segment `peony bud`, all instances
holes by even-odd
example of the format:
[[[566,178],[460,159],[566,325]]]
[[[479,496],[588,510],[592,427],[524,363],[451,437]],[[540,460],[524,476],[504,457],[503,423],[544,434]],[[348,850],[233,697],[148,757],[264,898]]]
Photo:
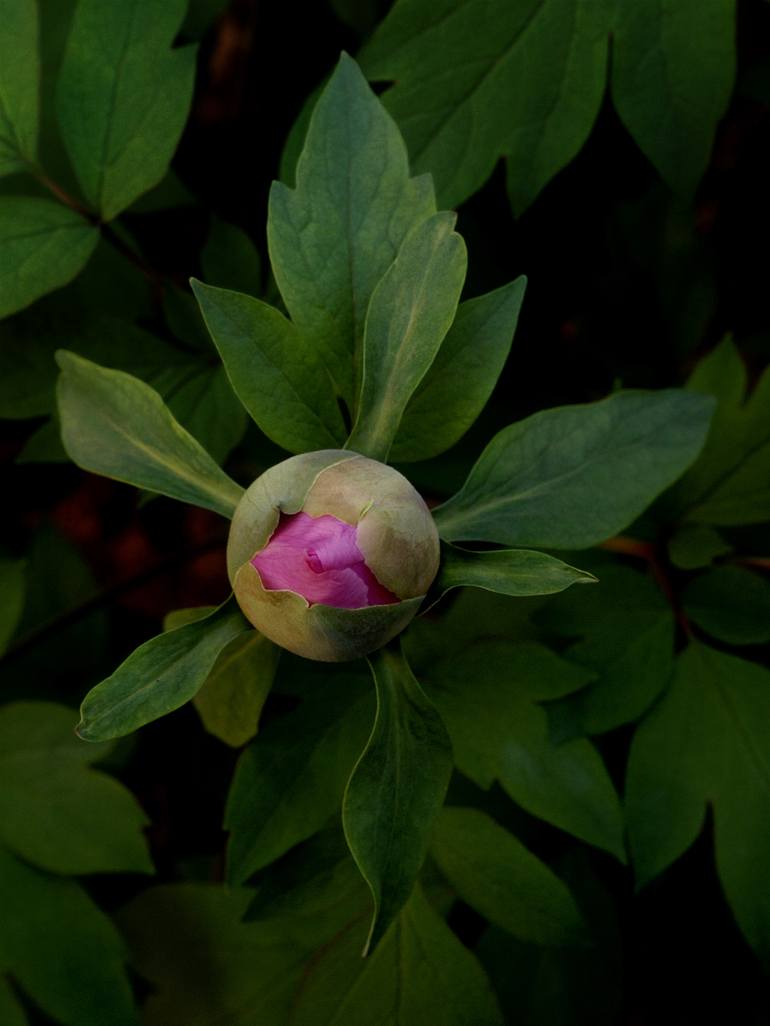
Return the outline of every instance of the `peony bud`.
[[[345,450],[324,450],[293,457],[269,469],[249,487],[235,511],[228,543],[228,570],[237,601],[247,618],[265,636],[294,653],[317,660],[340,661],[356,658],[376,650],[401,631],[415,614],[439,567],[439,540],[431,514],[421,497],[402,475],[386,465]]]

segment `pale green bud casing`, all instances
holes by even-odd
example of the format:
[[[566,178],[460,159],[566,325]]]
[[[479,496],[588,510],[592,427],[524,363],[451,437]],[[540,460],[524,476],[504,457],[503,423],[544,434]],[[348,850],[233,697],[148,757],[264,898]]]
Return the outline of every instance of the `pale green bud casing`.
[[[269,469],[248,488],[234,513],[227,551],[228,572],[240,607],[252,624],[264,635],[286,649],[307,658],[325,661],[342,661],[356,658],[378,649],[403,629],[415,614],[439,568],[439,539],[433,519],[423,499],[401,474],[386,465],[347,450],[323,450],[292,457]],[[313,518],[332,517],[354,527],[356,543],[368,569],[383,588],[392,594],[389,604],[370,604],[355,608],[340,608],[318,602],[312,603],[295,590],[266,588],[252,560],[268,545],[282,517],[302,513]]]

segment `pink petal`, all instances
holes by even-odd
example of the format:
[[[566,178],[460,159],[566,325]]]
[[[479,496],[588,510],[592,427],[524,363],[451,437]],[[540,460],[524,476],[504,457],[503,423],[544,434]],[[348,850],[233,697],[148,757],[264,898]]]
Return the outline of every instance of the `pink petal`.
[[[359,608],[372,605],[391,604],[400,600],[381,585],[367,565],[356,541],[356,528],[330,515],[312,517],[304,513],[281,515],[279,523],[268,543],[250,562],[257,569],[265,590],[289,590],[301,595],[311,604],[319,603],[340,608]]]

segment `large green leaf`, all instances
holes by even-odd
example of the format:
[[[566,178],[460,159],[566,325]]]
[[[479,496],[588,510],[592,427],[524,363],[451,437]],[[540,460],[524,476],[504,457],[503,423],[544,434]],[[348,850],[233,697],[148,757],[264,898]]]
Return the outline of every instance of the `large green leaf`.
[[[216,511],[230,518],[242,494],[242,489],[226,475],[193,437],[178,424],[155,390],[138,379],[121,371],[109,370],[67,351],[59,351],[56,358],[62,370],[57,390],[63,442],[70,457],[82,468]]]
[[[364,953],[371,951],[380,941],[411,893],[427,852],[433,822],[444,800],[452,769],[452,756],[450,739],[436,709],[426,697],[401,653],[387,648],[370,657],[377,693],[377,711],[372,733],[347,785],[343,805],[343,823],[349,847],[373,895],[374,911]]]
[[[746,398],[747,375],[742,360],[731,340],[727,339],[712,351],[698,366],[688,382],[688,388],[695,392],[717,397],[718,405],[702,455],[681,482],[674,496],[675,507],[690,523],[726,526],[760,523],[770,519],[770,369],[766,369],[750,395]]]
[[[406,150],[396,126],[369,88],[354,61],[344,54],[314,109],[296,176],[296,190],[276,182],[271,190],[268,221],[268,243],[275,278],[292,319],[310,347],[318,351],[335,388],[352,410],[357,388],[356,361],[360,378],[360,349],[368,303],[375,286],[394,259],[404,237],[413,226],[436,211],[431,182],[428,178],[410,179]]]
[[[12,988],[7,979],[0,975],[0,1021],[7,1026],[28,1026],[29,1021]]]
[[[231,385],[254,420],[271,439],[291,452],[298,453],[325,448],[339,448],[345,437],[344,424],[327,371],[318,352],[279,311],[260,300],[244,294],[206,285],[193,279],[192,285],[208,328],[224,363]]]
[[[538,623],[573,642],[563,655],[596,674],[596,679],[585,688],[561,699],[551,707],[552,721],[561,737],[602,733],[639,718],[665,688],[673,668],[675,623],[670,605],[651,577],[628,566],[608,565],[595,567],[601,582],[597,588],[577,595],[566,594],[551,601],[537,617]]]
[[[642,886],[659,875],[693,843],[704,823],[708,804],[713,810],[717,869],[726,895],[744,935],[766,964],[770,957],[770,894],[766,885],[770,847],[770,673],[758,665],[693,642],[681,656],[670,690],[636,732],[630,753],[626,798],[630,847],[638,884]]]
[[[207,617],[157,636],[140,646],[106,679],[89,692],[81,706],[81,720],[76,730],[80,737],[88,741],[101,741],[122,736],[178,708],[192,698],[204,683],[222,650],[238,636],[251,629],[232,597]]]
[[[583,4],[580,0],[516,0],[491,6],[483,0],[399,0],[361,53],[362,66],[371,80],[396,80],[383,99],[404,133],[415,170],[434,173],[441,205],[456,206],[483,184],[502,155],[508,156],[511,198],[517,213],[527,207],[551,178],[574,157],[584,143],[599,112],[605,86],[612,5],[606,0]]]
[[[465,244],[453,230],[457,215],[440,211],[411,230],[402,244],[395,259],[374,290],[368,308],[363,343],[362,380],[355,421],[349,442],[351,448],[375,459],[386,460],[408,401],[429,369],[454,318],[467,267]]]
[[[333,943],[327,944],[308,965],[293,1003],[289,1026],[403,1026],[426,1023],[436,1026],[502,1026],[503,1019],[488,980],[474,956],[465,948],[430,904],[418,887],[377,948],[368,959],[360,959],[362,935],[356,928],[340,931]]]
[[[770,582],[758,573],[736,565],[725,565],[710,570],[691,581],[682,593],[682,604],[687,617],[700,628],[718,640],[734,645],[749,644],[762,644],[770,642]]]
[[[616,4],[613,31],[612,97],[619,114],[640,147],[671,187],[690,199],[708,163],[717,125],[728,105],[735,77],[735,0],[653,0],[648,4],[624,3]]]
[[[42,873],[27,865],[0,847],[0,902],[3,911],[0,920],[0,967],[9,970],[23,989],[45,1013],[66,1026],[140,1026],[124,966],[125,956],[124,946],[114,926],[75,882]]]
[[[489,641],[473,644],[424,671],[429,691],[447,725],[451,737],[457,767],[483,789],[489,788],[496,778],[511,797],[528,812],[624,859],[623,826],[619,801],[598,751],[584,738],[557,744],[549,737],[548,718],[539,701],[556,699],[582,687],[594,677],[589,670],[570,664],[539,644]]]
[[[456,587],[472,587],[512,596],[548,595],[562,591],[574,584],[585,583],[596,583],[597,579],[593,574],[580,570],[544,553],[523,549],[514,549],[478,552],[443,544],[441,564],[435,586],[437,593],[443,593]]]
[[[40,72],[38,48],[38,12],[36,0],[0,0],[0,23],[3,27],[0,33],[0,176],[23,170],[36,159],[39,116],[39,76]]]
[[[460,897],[489,920],[521,939],[544,945],[569,945],[583,942],[585,937],[582,917],[568,888],[546,865],[537,858],[515,837],[478,808],[445,808],[439,817],[431,846],[431,854]]]
[[[2,196],[0,200],[0,247],[3,257],[0,273],[0,317],[4,317],[28,305],[46,293],[65,285],[84,267],[98,242],[99,234],[97,228],[71,209],[49,199],[20,196]]]
[[[44,702],[19,702],[0,707],[0,840],[17,855],[41,868],[68,875],[110,871],[152,872],[142,829],[148,821],[131,794],[112,778],[88,768],[88,763],[105,756],[105,750],[80,743],[72,732],[72,709]]]
[[[406,406],[389,457],[393,462],[429,459],[454,445],[474,422],[489,398],[506,361],[512,342],[526,285],[526,278],[520,277],[511,283],[484,295],[460,304],[451,327],[435,359]]]
[[[156,184],[165,176],[190,108],[195,66],[195,48],[169,49],[186,11],[186,0],[126,0],[118,4],[105,4],[98,0],[79,0],[68,37],[57,88],[57,108],[60,130],[83,193],[104,220],[110,220]]]
[[[568,406],[543,411],[504,429],[488,444],[459,493],[434,512],[441,537],[449,541],[473,539],[511,545],[556,548],[582,548],[596,544],[626,527],[695,460],[704,442],[713,407],[710,400],[677,389],[654,392],[624,391],[592,404]]]
[[[364,743],[371,716],[371,700],[350,681],[342,682],[335,688],[325,680],[322,693],[306,700],[297,711],[270,724],[244,752],[238,764],[227,803],[225,826],[231,833],[228,851],[228,876],[232,883],[242,883],[258,870],[272,862],[295,845],[316,833],[340,807],[346,782]]]

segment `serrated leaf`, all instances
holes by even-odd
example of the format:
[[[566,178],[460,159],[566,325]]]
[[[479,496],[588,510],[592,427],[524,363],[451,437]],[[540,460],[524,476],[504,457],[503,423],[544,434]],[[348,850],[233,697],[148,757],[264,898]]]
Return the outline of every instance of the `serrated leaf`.
[[[443,809],[437,821],[430,853],[459,896],[486,918],[521,939],[544,945],[570,945],[584,943],[586,939],[584,922],[570,891],[552,870],[531,853],[518,839],[479,809],[452,807]]]
[[[464,947],[417,887],[408,903],[372,955],[364,960],[360,958],[361,936],[358,930],[340,931],[334,943],[328,944],[308,966],[293,1001],[290,1026],[396,1026],[429,1022],[433,1026],[503,1026],[503,1018],[488,980],[473,954]]]
[[[192,285],[207,326],[221,356],[232,387],[253,419],[270,439],[293,453],[340,447],[345,437],[344,423],[324,366],[318,354],[292,323],[273,307],[251,296],[209,286],[192,278]]]
[[[42,869],[65,874],[81,874],[112,871],[153,872],[142,831],[148,820],[130,793],[112,778],[88,768],[87,764],[105,756],[105,750],[81,744],[72,732],[72,710],[49,702],[18,702],[0,707],[0,839],[14,853]]]
[[[410,399],[402,416],[389,457],[392,462],[430,459],[454,445],[474,422],[489,398],[506,361],[516,327],[527,280],[521,276],[508,285],[460,304],[453,322],[432,364]]]
[[[101,741],[122,736],[178,708],[193,698],[208,676],[222,650],[238,636],[251,629],[232,597],[212,613],[202,619],[155,637],[138,648],[105,680],[92,689],[83,701],[77,732],[84,741]]]
[[[412,229],[402,244],[395,259],[373,291],[367,312],[363,343],[362,379],[356,417],[348,444],[354,450],[375,459],[386,460],[408,402],[430,367],[454,318],[467,267],[467,256],[463,240],[453,230],[457,215],[447,212],[439,212]]]
[[[186,11],[186,0],[126,0],[119,4],[105,4],[98,0],[79,0],[67,41],[57,87],[57,111],[61,134],[84,195],[105,220],[110,220],[163,178],[173,155],[189,111],[195,70],[195,47],[169,49]]]
[[[544,553],[523,549],[515,549],[477,552],[450,545],[443,545],[441,565],[434,587],[438,595],[456,587],[471,587],[517,597],[554,594],[579,583],[596,583],[597,579],[593,574],[580,570]]]
[[[656,392],[629,391],[617,393],[599,402],[545,410],[504,429],[488,444],[459,493],[434,512],[440,535],[447,541],[473,540],[547,548],[585,548],[604,540],[627,526],[694,461],[703,445],[713,408],[713,401],[678,390],[663,390]]]
[[[297,169],[295,190],[276,182],[271,190],[268,219],[268,243],[274,275],[293,322],[312,348],[319,353],[336,390],[352,410],[360,376],[360,349],[369,299],[377,283],[392,262],[409,229],[436,211],[430,180],[409,178],[406,150],[398,130],[368,86],[354,61],[344,54],[315,106]]]
[[[0,248],[3,254],[3,264],[0,273],[0,317],[4,317],[28,305],[41,296],[70,282],[86,264],[98,242],[99,234],[95,226],[67,207],[48,199],[23,196],[2,196],[0,200]]]
[[[124,964],[125,954],[123,943],[112,923],[75,882],[42,873],[25,864],[0,847],[0,902],[3,912],[0,922],[0,964],[11,972],[22,988],[47,1015],[66,1026],[137,1026],[139,1022]]]
[[[626,801],[630,847],[638,885],[649,883],[687,850],[702,829],[708,804],[713,810],[717,869],[724,891],[744,935],[765,963],[770,959],[770,904],[766,882],[766,867],[770,858],[770,767],[768,759],[770,712],[770,673],[758,665],[692,642],[681,656],[669,691],[637,730],[631,749],[627,777]]]
[[[526,208],[544,186],[582,147],[598,115],[605,87],[612,5],[605,0],[588,4],[573,0],[527,0],[490,7],[482,0],[442,0],[429,6],[422,0],[402,0],[393,7],[361,54],[362,65],[370,80],[395,80],[396,85],[384,94],[384,101],[404,133],[415,170],[434,173],[441,204],[454,207],[484,184],[501,156],[508,156],[510,191],[516,213]]]
[[[156,391],[138,379],[126,373],[107,369],[62,349],[56,356],[62,371],[57,389],[63,443],[70,457],[82,468],[207,508],[230,518],[242,494],[242,489],[226,475],[193,437],[178,424]]]
[[[497,779],[512,799],[527,811],[624,860],[623,827],[619,802],[605,767],[596,749],[583,738],[557,744],[550,739],[546,711],[537,703],[558,698],[585,686],[593,677],[592,672],[562,659],[541,645],[529,642],[516,644],[497,640],[474,643],[425,671],[426,683],[450,733],[457,768],[485,790]]]
[[[39,119],[39,84],[40,66],[38,48],[38,13],[36,0],[1,0],[0,5],[0,23],[3,27],[0,37],[0,176],[24,170],[36,160]]]
[[[725,113],[733,88],[735,73],[735,1],[731,0],[655,0],[651,4],[617,3],[613,28],[612,98],[623,122],[667,183],[684,197],[691,198],[709,160],[717,124]]]
[[[235,884],[242,883],[259,869],[269,864],[295,845],[316,833],[340,807],[345,784],[364,743],[371,718],[371,700],[349,684],[335,688],[325,681],[323,696],[317,695],[305,701],[300,709],[268,725],[240,757],[227,802],[224,827],[231,833],[228,849],[228,879]]]
[[[737,565],[726,565],[713,568],[693,579],[682,592],[682,604],[687,617],[706,633],[723,642],[734,645],[770,643],[770,583],[758,573]]]
[[[343,801],[343,825],[350,850],[373,895],[374,911],[363,954],[375,948],[410,896],[426,854],[433,822],[443,803],[452,769],[451,741],[436,709],[425,695],[401,653],[385,647],[369,659],[377,690],[377,711],[370,738],[351,775]]]

